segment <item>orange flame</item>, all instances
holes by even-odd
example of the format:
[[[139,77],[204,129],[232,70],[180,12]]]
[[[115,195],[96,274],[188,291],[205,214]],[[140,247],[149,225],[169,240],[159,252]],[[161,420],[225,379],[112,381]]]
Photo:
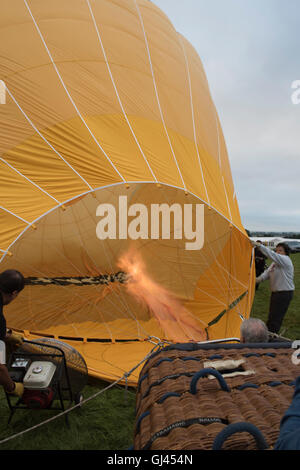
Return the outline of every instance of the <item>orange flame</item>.
[[[200,326],[198,322],[173,294],[150,278],[146,271],[146,269],[142,259],[135,251],[131,250],[122,257],[119,262],[119,267],[128,274],[128,281],[126,284],[127,291],[140,302],[148,307],[150,311],[155,317],[166,334],[166,338],[176,342],[185,342],[192,341],[196,342],[206,340],[206,335],[204,331]]]

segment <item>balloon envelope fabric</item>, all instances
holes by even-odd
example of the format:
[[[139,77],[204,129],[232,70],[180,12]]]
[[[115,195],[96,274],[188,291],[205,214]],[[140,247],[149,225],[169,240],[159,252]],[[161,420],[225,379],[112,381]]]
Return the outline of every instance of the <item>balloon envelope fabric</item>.
[[[9,327],[23,331],[26,337],[48,336],[67,341],[78,349],[86,359],[90,374],[110,380],[120,377],[149,353],[153,345],[149,338],[172,342],[200,341],[239,336],[240,321],[249,316],[253,298],[254,272],[251,246],[241,220],[223,133],[201,61],[193,46],[177,31],[163,12],[148,0],[3,0],[1,4],[0,29],[0,77],[5,99],[0,106],[0,269],[18,269],[26,278],[27,286],[18,298],[5,308]],[[187,249],[188,227],[181,225],[181,239],[176,230],[176,210],[182,215],[191,207],[194,224],[198,208],[202,208],[201,226],[188,234],[202,231],[202,249]],[[169,237],[160,230],[154,237],[150,228],[152,207],[169,208]],[[135,262],[144,275],[135,277],[136,284],[120,281],[116,273],[135,274],[129,271]],[[135,384],[138,377],[138,369],[129,379]]]

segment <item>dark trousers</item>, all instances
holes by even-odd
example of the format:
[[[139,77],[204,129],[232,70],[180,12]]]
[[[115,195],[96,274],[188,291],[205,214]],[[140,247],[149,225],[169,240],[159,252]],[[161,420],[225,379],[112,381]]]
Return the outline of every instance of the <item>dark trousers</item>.
[[[290,303],[293,297],[293,291],[280,291],[276,292],[272,292],[270,301],[269,314],[267,325],[269,331],[278,334],[284,317],[288,309]]]

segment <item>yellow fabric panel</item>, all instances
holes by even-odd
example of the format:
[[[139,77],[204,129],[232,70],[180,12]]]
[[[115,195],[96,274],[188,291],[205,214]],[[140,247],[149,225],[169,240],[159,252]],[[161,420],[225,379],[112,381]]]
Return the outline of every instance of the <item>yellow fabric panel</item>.
[[[213,326],[208,329],[209,339],[220,339],[224,337],[232,336],[239,337],[239,327],[241,320],[240,315],[244,318],[249,318],[253,297],[253,285],[255,285],[255,280],[253,277],[253,264],[251,251],[247,250],[248,240],[240,237],[236,229],[230,229],[229,238],[223,249],[207,271],[200,277],[195,290],[195,298],[198,304],[195,303],[193,311],[208,323],[216,319],[222,312],[226,312]],[[232,304],[239,298],[244,295],[238,302],[236,306],[232,307]]]
[[[10,245],[10,244],[14,242],[16,237],[16,233],[21,233],[28,225],[14,216],[1,209],[0,210],[0,217],[1,235],[1,239],[0,250],[6,251]],[[0,257],[2,254],[0,251]]]
[[[194,114],[196,133],[198,143],[204,148],[207,153],[214,156],[215,160],[219,163],[219,142],[218,137],[217,114],[211,97],[207,80],[204,71],[202,63],[196,51],[190,43],[184,38],[182,38],[189,68],[191,87],[191,91]]]
[[[22,169],[22,175],[26,176],[29,181],[4,164],[0,166],[3,176],[2,190],[4,194],[3,201],[8,198],[16,197],[13,205],[8,205],[8,210],[16,210],[18,215],[31,221],[55,206],[55,201],[41,191],[46,191],[60,202],[67,200],[85,191],[87,187],[79,177],[59,159],[48,158],[49,151],[44,144],[37,144],[38,137],[33,137],[30,141],[4,156],[6,160],[13,168]],[[104,119],[94,118],[91,126],[94,130],[101,129],[104,149],[119,162],[118,166],[127,180],[135,180],[154,181],[143,157],[126,137],[127,131],[122,117],[113,116]],[[132,118],[140,140],[145,150],[145,155],[159,182],[168,182],[172,185],[182,187],[178,171],[171,153],[162,135],[163,129],[162,124]],[[105,175],[103,163],[100,159],[94,159],[92,149],[87,151],[83,148],[81,153],[77,157],[78,147],[78,141],[64,139],[63,136],[68,135],[69,124],[58,126],[61,138],[56,140],[56,146],[64,155],[68,155],[68,160],[93,187],[106,186],[109,182],[108,174]],[[205,201],[205,188],[202,182],[201,174],[197,159],[194,143],[187,140],[170,132],[170,134],[180,150],[183,159],[179,159],[184,180],[188,182],[187,189]],[[211,202],[218,211],[224,214],[230,221],[230,215],[221,174],[213,158],[206,157],[206,165],[204,171],[206,184],[216,188],[213,192],[215,196]],[[18,194],[10,190],[10,184],[16,185],[17,180],[19,185]],[[58,135],[58,129],[53,129],[47,133]],[[81,126],[77,118],[71,127]],[[40,206],[29,201],[31,197],[35,202],[38,198]],[[131,160],[126,164],[127,154],[131,154]],[[39,163],[42,159],[43,167],[39,169]],[[49,174],[56,174],[56,178],[50,178]],[[25,197],[19,198],[23,190]],[[40,185],[40,190],[32,184]],[[183,156],[188,164],[184,165]],[[60,179],[64,184],[57,184]],[[219,193],[217,187],[222,188]],[[77,163],[73,164],[74,158]],[[32,214],[33,206],[35,210]],[[68,144],[68,153],[66,150]]]
[[[226,338],[240,338],[240,327],[242,322],[242,318],[240,317],[240,313],[243,312],[244,318],[248,318],[250,313],[248,307],[249,299],[247,294],[238,304],[237,306],[231,309],[215,324],[208,328],[209,338],[212,340]]]
[[[154,344],[145,341],[117,343],[82,342],[69,340],[68,343],[78,351],[85,359],[87,366],[89,375],[97,379],[113,382],[119,379],[130,370],[131,372],[126,381],[125,377],[119,384],[135,387],[137,386],[139,375],[144,364],[143,362],[137,367],[138,363],[148,356],[154,347]],[[32,341],[36,340],[41,336],[37,335],[27,334],[27,339]],[[59,340],[66,342],[62,339]]]

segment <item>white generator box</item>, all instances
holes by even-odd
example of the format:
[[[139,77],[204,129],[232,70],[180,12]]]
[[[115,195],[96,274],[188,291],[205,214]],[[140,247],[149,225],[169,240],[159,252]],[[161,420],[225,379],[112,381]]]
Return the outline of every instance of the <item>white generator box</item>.
[[[54,375],[56,367],[52,362],[34,361],[30,366],[23,379],[23,384],[26,389],[38,390],[39,389],[44,389],[48,387]]]

